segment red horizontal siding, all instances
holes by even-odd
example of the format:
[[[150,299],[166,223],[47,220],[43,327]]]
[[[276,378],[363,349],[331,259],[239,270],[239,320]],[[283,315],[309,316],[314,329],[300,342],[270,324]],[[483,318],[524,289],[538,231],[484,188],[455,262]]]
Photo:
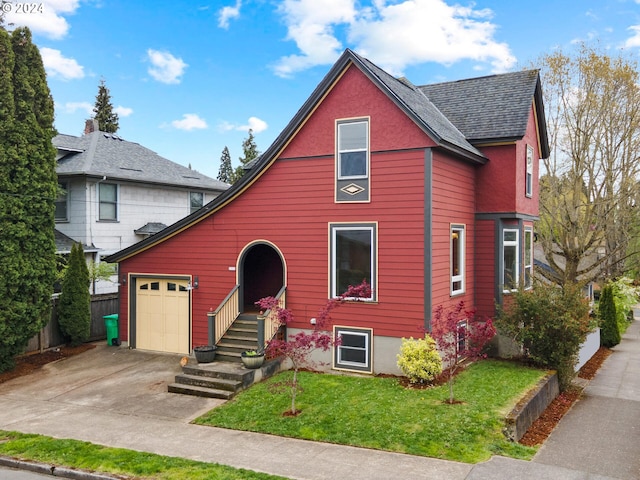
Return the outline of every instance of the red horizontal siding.
[[[433,161],[432,251],[433,249],[432,268],[433,287],[432,292],[432,303],[434,308],[440,305],[450,307],[462,300],[470,309],[474,305],[474,284],[473,280],[475,271],[474,229],[475,217],[475,167],[471,165],[436,154]],[[450,291],[450,228],[452,223],[465,225],[465,293],[452,297]]]
[[[493,316],[495,312],[495,246],[496,242],[495,233],[495,223],[491,220],[485,220],[476,222],[476,274],[475,278],[476,298],[476,307],[479,315]]]

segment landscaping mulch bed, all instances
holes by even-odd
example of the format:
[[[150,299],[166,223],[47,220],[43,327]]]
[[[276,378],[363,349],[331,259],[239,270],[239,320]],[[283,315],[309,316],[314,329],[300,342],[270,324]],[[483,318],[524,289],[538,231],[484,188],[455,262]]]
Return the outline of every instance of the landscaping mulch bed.
[[[47,364],[56,361],[73,356],[91,349],[95,348],[95,345],[89,343],[74,347],[68,346],[63,346],[47,350],[43,352],[30,353],[16,358],[16,365],[14,369],[0,373],[0,384],[15,378],[29,374]]]
[[[576,386],[573,386],[568,389],[557,396],[537,420],[530,427],[520,441],[522,445],[533,446],[542,444],[551,433],[563,416],[580,397],[582,393],[582,389]],[[587,380],[591,380],[594,376],[604,361],[612,352],[610,349],[601,347],[587,363],[582,367],[578,373],[578,377]]]

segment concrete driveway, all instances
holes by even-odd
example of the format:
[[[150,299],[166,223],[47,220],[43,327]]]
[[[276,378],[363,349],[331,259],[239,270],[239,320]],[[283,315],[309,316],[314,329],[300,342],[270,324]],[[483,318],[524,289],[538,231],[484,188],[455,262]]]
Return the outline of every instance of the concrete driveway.
[[[81,407],[98,410],[103,414],[115,414],[123,416],[147,417],[182,423],[187,423],[206,411],[220,404],[221,400],[203,398],[167,393],[167,386],[181,370],[181,355],[154,353],[109,346],[100,342],[96,348],[75,356],[49,364],[33,374],[9,381],[0,386],[0,428],[11,429],[11,424],[39,415],[41,410],[49,409],[52,402],[59,408]],[[10,402],[13,407],[9,410],[1,408],[3,399]]]

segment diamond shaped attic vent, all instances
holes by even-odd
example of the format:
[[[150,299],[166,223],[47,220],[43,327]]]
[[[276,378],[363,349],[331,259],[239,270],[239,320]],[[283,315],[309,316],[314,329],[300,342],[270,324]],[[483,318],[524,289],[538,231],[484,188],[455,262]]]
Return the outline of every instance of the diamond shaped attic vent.
[[[357,194],[362,192],[365,190],[363,187],[353,183],[352,183],[342,188],[341,187],[341,191],[349,195],[357,195]]]

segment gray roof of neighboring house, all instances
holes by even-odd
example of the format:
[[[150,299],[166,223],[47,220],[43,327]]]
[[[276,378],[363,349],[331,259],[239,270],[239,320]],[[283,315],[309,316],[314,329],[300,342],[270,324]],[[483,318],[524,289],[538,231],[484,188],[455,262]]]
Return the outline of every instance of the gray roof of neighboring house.
[[[433,103],[464,135],[469,142],[478,145],[503,141],[511,141],[522,138],[526,134],[531,104],[535,103],[542,149],[541,156],[545,159],[549,154],[545,118],[539,74],[537,70],[526,70],[515,72],[423,86],[418,87]]]
[[[159,232],[167,227],[164,223],[156,222],[150,222],[135,230],[134,231],[135,234],[144,235],[149,235],[154,234]]]
[[[56,253],[65,254],[70,253],[73,244],[78,243],[77,241],[66,235],[54,228],[55,243],[56,247]],[[89,246],[83,243],[83,250],[85,253],[90,252],[97,252],[101,250],[94,246]]]
[[[229,185],[171,161],[144,147],[137,143],[127,141],[116,135],[95,130],[80,137],[60,134],[53,138],[53,143],[61,155],[57,163],[57,172],[59,176],[83,175],[101,177],[105,176],[109,179],[144,183],[222,191],[226,190]]]

